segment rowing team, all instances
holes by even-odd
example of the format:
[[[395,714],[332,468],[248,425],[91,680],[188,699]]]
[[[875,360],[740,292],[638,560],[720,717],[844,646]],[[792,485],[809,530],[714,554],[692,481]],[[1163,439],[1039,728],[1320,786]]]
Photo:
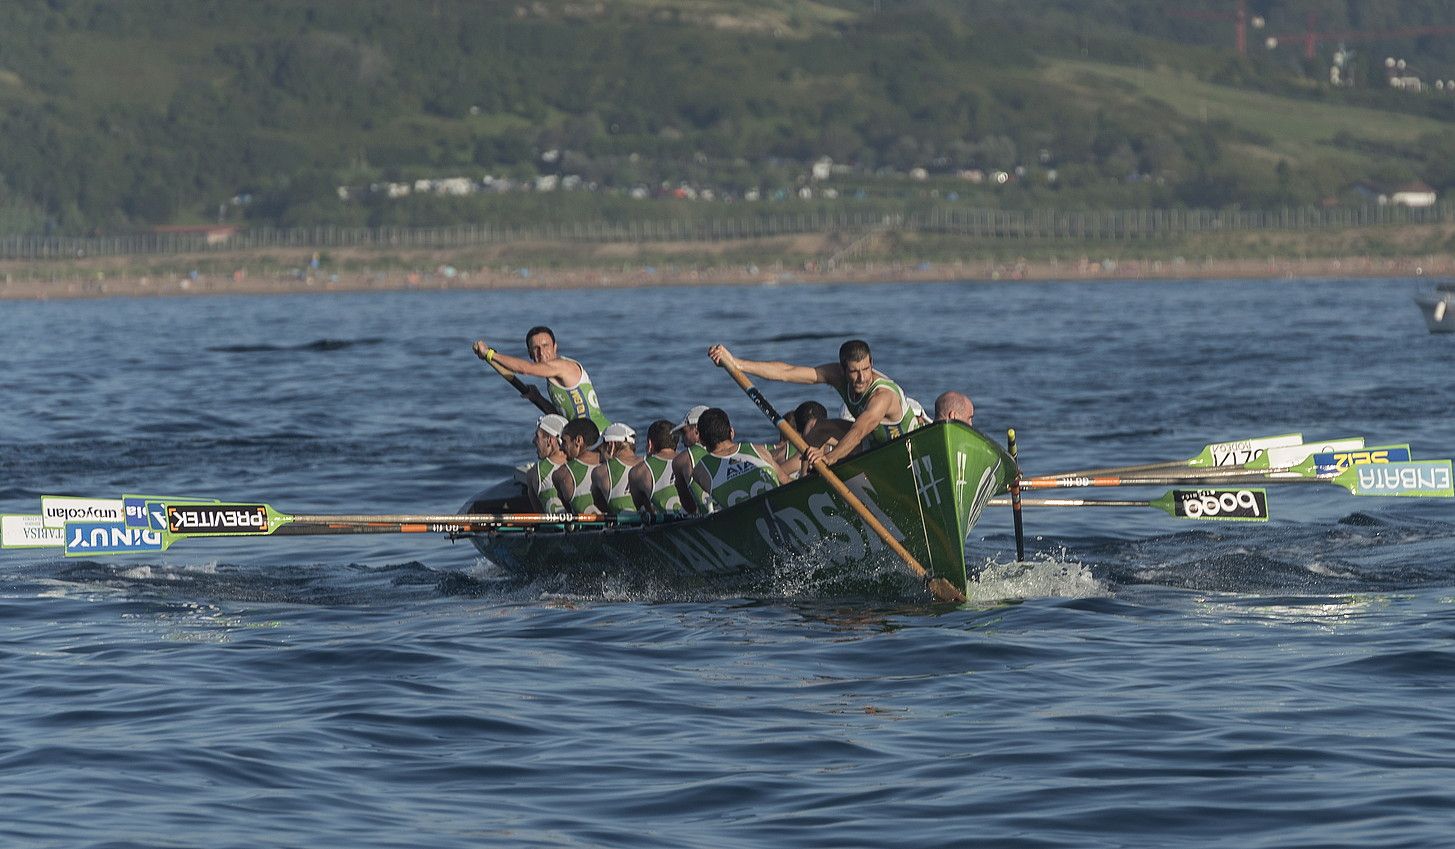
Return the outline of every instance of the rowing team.
[[[558,354],[555,334],[541,325],[525,335],[529,360],[502,354],[481,340],[473,344],[475,355],[499,368],[547,379],[548,402],[534,386],[524,389],[540,407],[556,410],[539,418],[534,437],[538,460],[528,471],[527,486],[536,510],[544,512],[664,513],[711,512],[786,483],[820,462],[829,464],[889,441],[932,421],[973,422],[974,405],[966,395],[951,390],[937,397],[933,419],[892,380],[874,368],[868,343],[851,339],[840,347],[838,361],[817,366],[737,359],[721,344],[707,350],[716,365],[733,364],[745,374],[796,384],[826,384],[838,391],[845,405],[843,418],[829,418],[822,404],[804,401],[788,418],[809,447],[802,455],[787,441],[774,446],[739,443],[725,411],[701,405],[692,407],[677,425],[662,419],[649,425],[644,453],[638,455],[636,432],[625,424],[611,422],[602,412],[592,380],[581,362]]]

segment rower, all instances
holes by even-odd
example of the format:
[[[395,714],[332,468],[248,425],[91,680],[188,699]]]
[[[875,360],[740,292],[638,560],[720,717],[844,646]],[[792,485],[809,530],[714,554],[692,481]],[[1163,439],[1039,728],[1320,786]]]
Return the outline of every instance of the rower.
[[[672,429],[673,433],[681,433],[683,441],[683,448],[674,458],[672,464],[673,477],[682,508],[690,512],[698,512],[691,485],[694,466],[706,453],[706,448],[702,446],[698,426],[699,416],[709,408],[704,405],[697,405],[690,408],[677,426]]]
[[[669,420],[659,419],[648,427],[646,454],[641,463],[631,469],[628,478],[628,486],[636,509],[643,513],[661,514],[679,512],[683,509],[672,472],[673,459],[678,455],[676,448],[676,431]]]
[[[840,345],[838,362],[814,366],[793,365],[779,361],[758,361],[735,359],[723,345],[714,345],[707,351],[715,363],[734,362],[742,372],[771,380],[803,384],[827,384],[839,392],[854,419],[853,423],[835,446],[811,446],[804,459],[812,465],[821,459],[830,464],[850,455],[862,445],[872,449],[916,428],[914,414],[906,402],[905,394],[898,384],[874,368],[869,345],[861,340],[851,340]]]
[[[492,363],[497,362],[514,372],[546,378],[549,398],[560,414],[568,420],[584,416],[594,421],[600,430],[611,423],[601,410],[593,383],[585,368],[578,361],[558,354],[555,335],[549,327],[538,326],[530,329],[526,335],[526,345],[530,360],[503,354],[490,347],[482,339],[473,343],[473,350],[479,358]]]
[[[595,504],[604,514],[611,515],[632,511],[636,508],[632,496],[628,489],[629,474],[635,467],[642,464],[642,460],[634,451],[635,433],[628,425],[613,422],[601,435],[602,445],[600,451],[603,461],[592,470],[592,492]]]
[[[809,446],[820,446],[836,443],[848,429],[851,423],[842,419],[830,419],[824,404],[810,400],[801,403],[786,417]],[[792,441],[785,439],[774,448],[774,459],[796,479],[800,473],[799,464],[802,456]]]
[[[590,418],[581,417],[570,421],[563,428],[561,439],[562,447],[568,460],[553,472],[552,480],[562,500],[571,513],[589,513],[595,510],[591,484],[591,470],[602,461],[597,449],[600,445],[600,431]]]
[[[950,389],[938,396],[935,402],[935,422],[956,421],[967,425],[973,425],[974,405],[967,395]]]
[[[698,424],[700,438],[708,451],[696,464],[693,471],[694,490],[706,512],[714,512],[770,490],[788,481],[788,477],[773,460],[767,446],[733,442],[736,434],[724,410],[710,408],[701,414]]]
[[[539,418],[533,439],[539,460],[527,472],[527,490],[534,509],[539,512],[565,512],[564,503],[556,489],[552,477],[555,470],[567,462],[567,456],[561,447],[560,436],[567,422],[563,416],[548,413]]]

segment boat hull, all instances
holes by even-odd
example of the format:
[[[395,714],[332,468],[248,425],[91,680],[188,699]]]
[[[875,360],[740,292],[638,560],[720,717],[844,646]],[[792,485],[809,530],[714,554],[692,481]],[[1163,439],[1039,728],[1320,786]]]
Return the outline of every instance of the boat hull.
[[[1434,293],[1423,293],[1415,296],[1414,300],[1420,308],[1428,329],[1432,333],[1455,333],[1455,292],[1438,290]]]
[[[555,527],[493,533],[470,538],[482,554],[511,573],[523,576],[623,574],[724,587],[752,588],[778,585],[806,573],[842,575],[850,579],[889,575],[897,582],[910,574],[875,532],[815,474],[740,502],[714,514],[651,525],[585,529]],[[933,575],[966,587],[965,540],[989,497],[1006,491],[1015,474],[1014,462],[997,444],[968,426],[950,423],[930,425],[835,466],[834,470],[885,527]],[[465,512],[492,512],[501,502],[478,497],[466,505]]]

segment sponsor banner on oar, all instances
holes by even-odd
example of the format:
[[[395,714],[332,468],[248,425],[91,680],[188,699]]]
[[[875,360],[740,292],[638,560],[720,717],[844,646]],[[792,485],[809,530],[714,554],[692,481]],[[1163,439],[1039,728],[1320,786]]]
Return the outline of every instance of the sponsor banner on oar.
[[[1357,450],[1322,452],[1314,454],[1311,458],[1313,473],[1317,475],[1339,474],[1354,466],[1366,464],[1385,464],[1393,462],[1406,462],[1412,459],[1409,446],[1405,444],[1362,448]]]
[[[1373,496],[1455,497],[1455,486],[1452,482],[1452,461],[1437,460],[1362,464],[1351,467],[1334,480],[1349,489],[1354,495]]]
[[[1167,512],[1176,517],[1192,519],[1266,521],[1268,517],[1266,489],[1202,489],[1198,490],[1173,490],[1165,496],[1171,503]]]
[[[160,531],[166,529],[165,503],[217,503],[218,499],[173,496],[124,494],[122,500],[125,521],[128,526]]]
[[[273,523],[268,506],[264,504],[183,504],[168,503],[166,507],[167,533],[178,536],[243,535],[266,535],[273,531]]]
[[[60,548],[64,546],[64,527],[48,527],[41,515],[0,515],[0,548],[12,549],[35,548]]]
[[[1200,454],[1189,461],[1188,465],[1195,468],[1240,466],[1253,461],[1271,448],[1301,445],[1303,441],[1301,432],[1211,444],[1205,446]]]
[[[1287,469],[1295,467],[1317,454],[1356,451],[1364,448],[1365,440],[1362,436],[1342,439],[1336,439],[1290,446],[1280,446],[1268,448],[1263,455],[1245,464],[1247,469]]]
[[[43,522],[48,527],[60,528],[71,522],[125,522],[124,506],[121,499],[105,499],[43,495],[41,499]]]
[[[68,522],[64,529],[64,552],[66,556],[87,556],[159,552],[164,549],[162,533],[148,529],[128,526],[124,521],[110,522]]]

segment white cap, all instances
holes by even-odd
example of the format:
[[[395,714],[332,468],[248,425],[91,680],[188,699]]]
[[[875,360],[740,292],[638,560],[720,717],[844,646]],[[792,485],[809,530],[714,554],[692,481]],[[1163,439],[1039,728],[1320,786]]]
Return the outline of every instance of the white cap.
[[[601,438],[603,442],[635,442],[635,431],[628,426],[622,423],[613,423],[608,426],[603,433]]]
[[[674,434],[689,425],[696,425],[702,413],[710,408],[705,405],[697,405],[688,410],[679,424],[671,430]]]
[[[556,414],[547,414],[542,416],[538,419],[537,428],[552,436],[559,437],[568,421],[563,416]]]

